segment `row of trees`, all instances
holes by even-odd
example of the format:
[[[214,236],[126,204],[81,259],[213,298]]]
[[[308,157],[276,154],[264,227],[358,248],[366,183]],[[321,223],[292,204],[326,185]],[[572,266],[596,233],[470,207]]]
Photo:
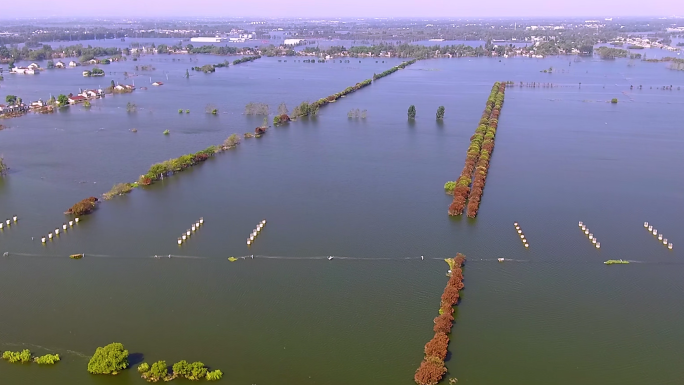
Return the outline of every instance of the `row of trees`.
[[[412,64],[413,64],[418,60],[414,59],[413,60],[407,61],[402,63],[383,72],[379,74],[375,74],[373,75],[373,79],[374,81],[389,75]]]
[[[312,103],[303,102],[293,110],[293,117],[316,115],[320,107],[336,101],[342,97],[361,89],[372,84],[372,79],[367,79],[365,80],[343,90],[343,91],[327,96],[329,97],[322,98]]]
[[[492,88],[482,117],[474,135],[471,138],[471,142],[466,155],[465,163],[460,176],[453,185],[448,183],[450,189],[453,186],[452,191],[454,198],[448,210],[449,215],[454,216],[462,214],[465,208],[471,185],[473,174],[481,152],[489,122],[491,112],[494,107],[498,93],[503,83],[496,82]],[[488,143],[493,141],[493,137],[488,139]],[[447,189],[447,184],[444,188]]]
[[[203,150],[196,153],[184,155],[180,157],[162,162],[153,164],[146,174],[140,176],[137,182],[131,183],[121,183],[114,185],[111,190],[103,194],[104,199],[109,200],[116,196],[128,194],[136,187],[149,185],[171,174],[182,171],[205,161],[217,153],[234,148],[240,143],[241,139],[237,134],[231,134],[221,145],[215,146],[210,146]],[[90,197],[78,202],[64,213],[78,216],[91,213],[95,209],[98,198],[94,197]]]
[[[448,353],[449,336],[454,322],[454,307],[458,304],[460,297],[460,291],[464,286],[463,281],[462,267],[466,259],[464,255],[458,253],[456,257],[447,259],[446,260],[450,267],[449,279],[441,297],[439,314],[434,320],[434,327],[433,325],[434,336],[424,347],[424,358],[419,367],[416,371],[414,377],[415,382],[419,385],[435,385],[442,379],[447,370],[444,364],[444,361]]]
[[[144,362],[138,366],[138,370],[143,378],[150,382],[156,382],[160,380],[169,381],[179,377],[191,380],[198,380],[205,378],[208,380],[217,380],[221,378],[223,373],[219,370],[209,371],[205,365],[201,362],[188,363],[187,361],[183,360],[173,364],[171,375],[165,361],[158,361],[150,365]],[[98,347],[88,363],[88,372],[92,374],[100,374],[115,375],[129,367],[129,353],[121,343],[112,343],[102,347]]]
[[[254,56],[249,56],[238,59],[233,61],[233,65],[237,65],[242,63],[254,61],[261,58],[261,56],[260,55],[256,55]]]
[[[497,92],[494,98],[489,100],[483,116],[488,115],[481,149],[476,167],[471,190],[468,199],[467,216],[472,219],[477,215],[486,180],[488,174],[490,158],[494,148],[495,137],[498,124],[498,120],[504,99],[505,87],[505,83],[498,83],[498,87]]]
[[[48,354],[41,356],[34,356],[29,349],[25,349],[19,352],[5,351],[2,354],[2,359],[6,360],[11,363],[27,363],[34,362],[40,365],[52,365],[60,361],[60,358],[58,354]]]
[[[416,110],[415,105],[411,105],[408,110],[407,113],[408,119],[412,120],[415,119],[416,115]],[[443,106],[439,106],[436,113],[436,119],[439,120],[443,120],[445,113],[445,107]]]
[[[150,365],[144,362],[138,366],[138,372],[141,373],[141,377],[150,382],[155,382],[162,380],[166,382],[178,378],[184,378],[195,381],[204,378],[211,381],[221,379],[223,374],[220,370],[209,371],[207,367],[200,361],[189,363],[185,360],[180,361],[172,365],[170,374],[166,361],[160,360]]]

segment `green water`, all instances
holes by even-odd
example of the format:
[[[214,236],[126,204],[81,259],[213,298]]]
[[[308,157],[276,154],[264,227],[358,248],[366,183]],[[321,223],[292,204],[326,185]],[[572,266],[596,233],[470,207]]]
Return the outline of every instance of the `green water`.
[[[52,350],[64,356],[54,368],[0,362],[1,384],[142,384],[134,369],[111,379],[87,374],[87,359],[97,347],[116,340],[147,361],[199,360],[224,372],[223,382],[239,384],[410,384],[432,330],[448,266],[441,260],[461,252],[468,256],[463,294],[446,366],[461,384],[680,384],[682,299],[684,186],[681,177],[684,136],[681,129],[684,75],[659,64],[597,61],[464,59],[422,61],[322,109],[320,116],[277,128],[180,175],[100,205],[97,211],[54,241],[42,246],[38,238],[65,221],[63,211],[82,198],[103,193],[114,183],[134,180],[156,162],[222,142],[229,134],[252,131],[262,120],[241,115],[249,101],[294,105],[331,94],[395,65],[400,61],[311,64],[265,58],[211,74],[183,78],[187,64],[155,58],[110,65],[105,79],[84,79],[78,70],[51,71],[34,77],[5,76],[2,91],[29,99],[123,79],[122,72],[151,61],[158,70],[135,79],[140,88],[152,77],[166,85],[97,100],[89,111],[78,106],[52,115],[31,115],[8,121],[10,129],[0,132],[0,150],[13,171],[0,181],[0,219],[17,213],[21,221],[0,233],[0,250],[11,255],[0,259],[0,350],[28,348],[39,354]],[[443,182],[456,179],[491,86],[495,80],[553,82],[561,87],[507,89],[485,193],[477,220],[447,217],[450,197],[442,193]],[[644,220],[652,223],[675,244],[670,252],[642,227]],[[206,224],[180,248],[176,238],[201,216]],[[251,249],[244,242],[255,225],[264,217],[269,222]],[[597,251],[578,228],[577,221],[584,221],[602,244]],[[525,251],[513,228],[518,221],[532,246]],[[368,109],[366,120],[347,120],[351,108]],[[621,258],[644,263],[605,267],[603,260]],[[447,108],[444,123],[436,123],[433,115],[440,104]],[[406,109],[414,103],[419,113],[415,122],[406,121]],[[203,113],[207,103],[219,106],[219,116]],[[135,115],[124,112],[128,100],[139,105]],[[564,69],[551,75],[538,72],[551,66]],[[248,255],[256,257],[229,263],[227,257]],[[199,65],[224,59],[199,56]],[[81,261],[67,258],[72,253],[86,253]],[[190,108],[191,114],[178,115],[178,108]],[[672,83],[673,92],[655,89]],[[604,102],[619,97],[617,106]]]

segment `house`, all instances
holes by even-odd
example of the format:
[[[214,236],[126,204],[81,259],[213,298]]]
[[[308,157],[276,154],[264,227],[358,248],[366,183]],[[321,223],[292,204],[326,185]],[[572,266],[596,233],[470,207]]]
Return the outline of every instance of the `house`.
[[[4,104],[0,104],[0,115],[3,114],[6,107]]]
[[[66,67],[65,63],[64,63],[61,61],[57,61],[54,65],[55,68],[60,68],[62,69]]]
[[[99,62],[99,60],[95,58],[92,59],[86,62],[89,64],[98,64]]]
[[[79,95],[75,95],[77,96],[70,96],[68,99],[69,104],[74,104],[86,101],[87,99],[86,97]]]
[[[102,96],[104,92],[100,89],[96,90],[84,90],[79,93],[79,95],[84,97],[87,98],[97,98]]]
[[[38,73],[37,71],[32,68],[24,67],[15,67],[10,70],[10,73],[15,74],[28,74],[32,75]]]
[[[68,66],[70,67],[74,67],[78,66],[78,63],[72,60],[72,61],[69,62]]]
[[[126,89],[127,88],[119,84],[114,87],[114,90],[121,91],[122,91]]]
[[[27,106],[22,103],[20,104],[16,105],[9,105],[4,107],[3,109],[3,113],[12,113],[23,112],[27,110],[28,110],[28,106]]]
[[[41,67],[36,63],[35,62],[31,64],[27,67],[30,69],[37,70]]]
[[[164,84],[161,82],[155,82],[151,84],[154,86],[160,86]]]
[[[31,103],[30,106],[32,108],[39,108],[44,107],[48,104],[41,100],[40,98],[39,100]]]

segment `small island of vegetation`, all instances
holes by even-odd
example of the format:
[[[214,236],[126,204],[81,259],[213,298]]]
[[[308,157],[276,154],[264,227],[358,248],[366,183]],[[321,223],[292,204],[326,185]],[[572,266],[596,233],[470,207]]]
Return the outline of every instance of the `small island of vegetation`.
[[[73,215],[78,216],[89,214],[95,209],[96,205],[99,200],[95,197],[90,197],[80,201],[75,204],[64,213]]]
[[[630,262],[625,260],[619,259],[621,260],[608,260],[603,263],[607,265],[618,264],[629,264]]]
[[[32,362],[36,363],[40,365],[53,365],[61,360],[59,354],[46,354],[42,356],[33,356],[30,350],[25,349],[19,352],[5,351],[2,354],[2,358],[7,361],[11,363],[28,363]]]

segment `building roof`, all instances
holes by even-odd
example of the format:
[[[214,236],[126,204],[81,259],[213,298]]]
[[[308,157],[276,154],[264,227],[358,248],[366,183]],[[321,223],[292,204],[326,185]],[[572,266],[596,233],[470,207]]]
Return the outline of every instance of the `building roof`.
[[[87,98],[83,96],[77,95],[75,96],[69,97],[70,100],[86,100]]]

